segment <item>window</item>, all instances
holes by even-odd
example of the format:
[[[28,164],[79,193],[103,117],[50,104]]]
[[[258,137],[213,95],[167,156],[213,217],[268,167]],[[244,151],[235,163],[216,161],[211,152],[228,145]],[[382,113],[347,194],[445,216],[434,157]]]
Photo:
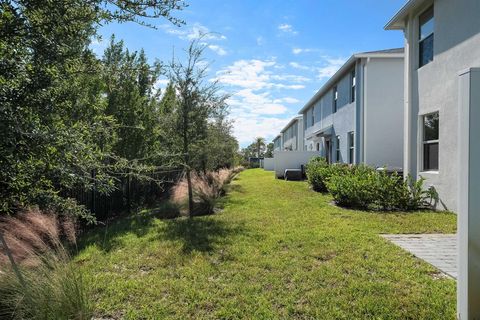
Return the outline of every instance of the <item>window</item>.
[[[350,82],[351,80],[351,86],[350,101],[351,103],[355,102],[355,97],[356,93],[355,90],[356,84],[356,80],[355,69],[353,69],[351,73]]]
[[[439,166],[439,113],[438,112],[423,116],[423,171],[434,171],[438,170]]]
[[[334,86],[333,91],[333,112],[334,114],[337,110],[338,97],[338,93],[337,86]]]
[[[348,160],[349,165],[354,163],[354,132],[349,132],[348,135],[349,157]]]
[[[341,158],[340,147],[340,136],[336,136],[336,161],[339,162],[340,162]]]
[[[419,68],[427,64],[433,60],[434,42],[434,12],[433,7],[431,7],[419,16]]]
[[[317,143],[316,146],[316,151],[320,151],[320,143]]]
[[[311,123],[312,127],[315,123],[315,107],[313,107],[312,110],[312,115],[311,119],[312,119]]]

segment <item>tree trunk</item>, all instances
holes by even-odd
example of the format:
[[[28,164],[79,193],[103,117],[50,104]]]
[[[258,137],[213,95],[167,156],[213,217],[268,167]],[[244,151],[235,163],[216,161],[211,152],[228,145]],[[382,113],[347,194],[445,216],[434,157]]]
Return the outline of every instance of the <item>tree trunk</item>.
[[[186,170],[186,174],[188,190],[188,199],[189,209],[188,216],[192,218],[194,208],[193,197],[193,192],[191,179],[189,150],[188,131],[187,127],[188,125],[188,112],[189,108],[187,107],[183,114],[183,139],[184,163]]]
[[[188,189],[189,205],[189,217],[192,217],[193,213],[193,204],[194,206],[193,199],[193,194],[191,178],[190,172],[190,168],[187,168],[187,172],[186,173]]]

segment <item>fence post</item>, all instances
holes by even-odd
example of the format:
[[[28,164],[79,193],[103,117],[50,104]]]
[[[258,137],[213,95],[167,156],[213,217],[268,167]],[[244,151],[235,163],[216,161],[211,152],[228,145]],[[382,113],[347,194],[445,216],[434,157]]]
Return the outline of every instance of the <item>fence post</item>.
[[[465,320],[480,319],[480,187],[480,98],[480,68],[473,68],[460,73],[459,84],[459,104],[458,145],[459,150],[458,157],[459,172],[458,177],[458,262],[457,301],[457,313],[458,319]]]

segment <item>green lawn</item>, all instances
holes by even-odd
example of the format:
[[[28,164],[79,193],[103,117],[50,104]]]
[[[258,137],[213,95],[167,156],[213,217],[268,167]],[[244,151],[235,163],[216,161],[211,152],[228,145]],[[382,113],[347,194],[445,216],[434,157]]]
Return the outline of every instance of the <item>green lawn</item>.
[[[427,212],[398,214],[365,212],[341,209],[332,205],[330,196],[312,192],[305,182],[288,182],[274,179],[273,173],[256,169],[245,171],[234,181],[229,194],[224,200],[224,210],[215,215],[190,219],[160,220],[147,213],[112,223],[105,234],[105,228],[97,228],[83,239],[84,247],[75,259],[86,274],[98,312],[98,316],[133,319],[288,319],[455,319],[455,284],[453,280],[437,277],[435,269],[379,237],[379,233],[453,233],[456,228],[456,218],[454,214]]]

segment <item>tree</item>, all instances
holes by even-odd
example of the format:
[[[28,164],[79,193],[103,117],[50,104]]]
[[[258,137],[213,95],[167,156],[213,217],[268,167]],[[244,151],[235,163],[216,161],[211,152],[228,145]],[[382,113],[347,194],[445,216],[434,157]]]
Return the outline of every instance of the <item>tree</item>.
[[[266,149],[264,156],[268,158],[272,158],[273,156],[274,146],[274,142],[273,144],[272,142],[267,144]]]
[[[256,157],[259,158],[263,156],[265,149],[265,138],[261,137],[257,137],[254,142],[256,154]]]
[[[180,142],[180,146],[182,157],[178,159],[180,164],[185,170],[188,187],[189,205],[189,211],[190,217],[193,212],[193,195],[191,179],[191,172],[194,167],[194,152],[199,146],[204,145],[205,140],[208,136],[209,121],[217,115],[222,113],[227,107],[226,102],[227,96],[219,94],[219,87],[217,82],[210,82],[207,78],[207,72],[208,64],[203,63],[202,55],[206,46],[200,43],[200,39],[191,42],[186,52],[187,56],[185,63],[174,60],[170,66],[170,76],[171,82],[175,89],[176,95],[176,103],[177,109],[164,119],[167,121],[166,126],[170,123],[174,124],[174,132],[170,132],[172,136],[178,135]]]
[[[106,107],[106,114],[113,117],[117,123],[116,132],[118,139],[114,146],[115,154],[128,160],[146,159],[156,151],[153,147],[156,141],[155,128],[159,123],[158,97],[160,93],[153,87],[161,72],[161,66],[159,61],[150,66],[143,50],[137,53],[124,48],[123,41],[115,42],[114,36],[112,36],[109,47],[106,48],[102,61],[103,65],[103,80],[105,85]]]
[[[176,24],[182,22],[172,17],[171,12],[182,9],[184,5],[183,1],[99,0],[61,0],[55,1],[33,0],[6,0],[0,2],[0,115],[0,196],[0,212],[12,213],[25,206],[35,205],[65,213],[74,211],[78,214],[87,215],[86,211],[67,198],[62,196],[62,191],[79,186],[88,190],[92,188],[107,193],[114,189],[114,173],[127,163],[115,153],[117,124],[114,118],[105,112],[106,102],[103,96],[102,66],[88,47],[100,24],[113,21],[134,21],[145,25],[143,18],[164,17]]]

